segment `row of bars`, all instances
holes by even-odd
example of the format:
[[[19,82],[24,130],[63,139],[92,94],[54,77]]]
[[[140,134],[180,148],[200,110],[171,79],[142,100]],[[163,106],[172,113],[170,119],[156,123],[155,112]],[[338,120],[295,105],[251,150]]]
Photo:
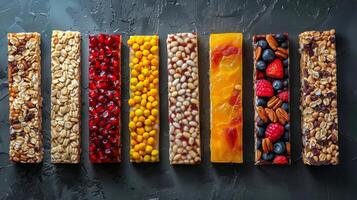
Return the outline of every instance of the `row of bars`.
[[[8,66],[10,119],[10,160],[22,163],[38,163],[43,161],[43,152],[42,117],[41,78],[40,33],[8,33]],[[222,163],[243,163],[243,156],[242,79],[242,44],[243,37],[241,33],[228,33],[226,34],[211,34],[210,39],[210,85],[211,107],[211,161]],[[89,36],[89,158],[92,163],[113,163],[121,161],[121,125],[120,121],[121,105],[121,35],[112,35],[101,34]],[[167,42],[168,58],[168,88],[170,140],[169,159],[171,164],[197,164],[201,162],[198,68],[198,42],[196,33],[168,34]],[[51,162],[56,163],[79,163],[81,150],[80,146],[81,120],[81,71],[80,67],[81,39],[80,32],[66,31],[53,31],[51,47]],[[130,133],[130,162],[159,162],[159,37],[154,36],[131,36],[128,42],[130,49],[130,98],[128,102],[130,109],[129,129]],[[321,141],[317,145],[329,147],[338,144],[335,137],[333,143]],[[321,165],[306,158],[310,155],[304,155],[304,164]],[[312,143],[304,142],[304,154],[310,150]],[[321,164],[337,164],[336,159],[334,163],[325,162]],[[301,34],[300,40],[307,36]]]

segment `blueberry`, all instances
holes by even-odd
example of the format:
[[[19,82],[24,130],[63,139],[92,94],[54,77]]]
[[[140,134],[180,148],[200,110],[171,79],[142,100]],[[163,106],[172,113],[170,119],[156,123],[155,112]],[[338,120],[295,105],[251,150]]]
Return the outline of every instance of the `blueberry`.
[[[258,125],[257,130],[257,135],[260,139],[261,138],[265,136],[265,129],[263,127],[259,127]]]
[[[274,52],[270,49],[265,49],[263,52],[262,57],[265,62],[270,62],[274,60],[275,56]]]
[[[266,107],[267,103],[265,99],[261,98],[257,98],[256,103],[257,107],[258,106]]]
[[[285,40],[285,38],[283,34],[281,33],[277,34],[276,33],[275,37],[278,42],[284,42]]]
[[[266,69],[266,65],[264,61],[259,60],[256,64],[257,69],[262,71]]]
[[[262,140],[261,139],[257,139],[256,145],[256,149],[261,149],[262,147]]]
[[[274,148],[273,148],[275,153],[278,154],[283,154],[285,151],[285,146],[284,142],[279,141],[274,144]]]
[[[263,49],[267,48],[268,44],[267,43],[265,40],[259,40],[258,42],[258,46],[262,47]]]
[[[257,120],[257,125],[261,127],[265,127],[266,126],[265,122],[258,117]]]
[[[288,80],[284,80],[283,82],[283,86],[286,87],[288,86]]]
[[[280,44],[281,47],[287,49],[288,45],[286,42],[284,42]]]
[[[283,64],[284,66],[288,66],[289,62],[289,59],[285,59],[284,61],[283,59]]]
[[[288,131],[285,132],[283,137],[285,141],[289,141],[290,135]]]
[[[268,160],[272,160],[274,157],[274,153],[273,152],[269,152],[267,153],[263,153],[262,155],[262,159],[268,161]]]
[[[288,131],[290,130],[290,124],[288,122],[285,126],[285,130]]]
[[[281,105],[281,109],[282,107],[285,111],[289,112],[289,104],[288,103],[284,103]]]
[[[288,68],[285,68],[284,71],[285,76],[288,77],[289,76],[289,72]]]
[[[273,83],[273,88],[276,90],[280,90],[283,86],[282,82],[279,80],[275,80]]]

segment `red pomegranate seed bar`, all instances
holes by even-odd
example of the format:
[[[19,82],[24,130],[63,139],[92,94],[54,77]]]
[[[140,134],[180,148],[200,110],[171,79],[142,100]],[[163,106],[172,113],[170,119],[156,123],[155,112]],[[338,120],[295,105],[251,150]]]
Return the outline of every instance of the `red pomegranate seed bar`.
[[[112,163],[121,161],[121,136],[120,129],[121,125],[120,121],[121,117],[121,60],[120,54],[121,50],[121,35],[114,35],[100,34],[89,36],[89,121],[89,158],[92,163]]]
[[[10,111],[9,115],[10,127],[10,139],[9,152],[10,160],[22,163],[37,163],[42,162],[43,158],[42,124],[41,109],[42,105],[41,88],[41,67],[40,46],[41,38],[39,33],[8,33],[8,70],[9,92],[9,101]]]
[[[276,165],[289,165],[291,161],[290,150],[290,103],[289,97],[290,89],[289,82],[290,78],[289,69],[289,42],[287,33],[258,35],[253,37],[254,59],[254,71],[253,75],[255,96],[254,94],[255,124],[254,123],[255,150],[255,165],[261,165],[273,164]]]
[[[167,39],[168,61],[168,87],[169,117],[170,139],[169,159],[171,164],[198,164],[201,160],[200,135],[199,106],[199,88],[198,65],[198,58],[197,37],[197,33],[179,33],[175,34],[169,34]]]

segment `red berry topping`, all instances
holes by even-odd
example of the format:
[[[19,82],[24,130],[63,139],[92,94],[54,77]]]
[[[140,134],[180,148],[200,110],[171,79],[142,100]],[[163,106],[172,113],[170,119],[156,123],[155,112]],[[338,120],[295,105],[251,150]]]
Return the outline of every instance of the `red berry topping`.
[[[282,79],[284,76],[283,64],[280,59],[276,59],[271,62],[266,69],[266,75],[269,77],[278,79]]]
[[[257,70],[256,73],[256,80],[263,79],[265,78],[265,74],[262,72]]]
[[[89,36],[89,45],[90,49],[89,58],[89,130],[89,158],[92,163],[99,163],[116,162],[120,161],[120,95],[120,82],[121,77],[120,67],[120,59],[118,55],[118,49],[120,49],[121,37],[116,35],[111,35],[99,34],[98,36]]]
[[[227,128],[226,131],[226,138],[228,143],[231,148],[234,148],[235,147],[238,135],[237,129],[233,127],[229,128]]]
[[[265,137],[270,139],[271,142],[275,142],[282,136],[284,132],[284,128],[281,124],[277,123],[272,123],[268,125],[265,132]]]
[[[258,80],[256,84],[256,96],[261,97],[270,97],[274,95],[274,91],[271,83],[269,82],[271,81],[265,80]]]
[[[278,94],[279,99],[280,99],[284,102],[289,102],[289,92],[288,91],[284,91]]]
[[[273,164],[278,164],[283,165],[288,164],[288,159],[285,157],[287,156],[279,155],[275,157],[273,161]]]

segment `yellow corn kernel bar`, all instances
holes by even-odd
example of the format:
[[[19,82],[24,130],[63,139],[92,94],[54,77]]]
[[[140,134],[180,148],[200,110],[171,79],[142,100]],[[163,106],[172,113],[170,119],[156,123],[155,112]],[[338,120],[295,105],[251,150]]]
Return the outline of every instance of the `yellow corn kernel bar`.
[[[80,56],[81,38],[79,32],[69,31],[59,31],[55,30],[52,34],[51,53],[51,72],[52,76],[51,91],[51,163],[70,163],[72,164],[79,163],[81,147],[80,142],[81,130],[80,132],[81,119],[80,76],[81,78]]]
[[[222,34],[210,34],[210,75],[211,119],[211,136],[210,140],[211,162],[224,163],[243,163],[243,154],[242,143],[243,135],[242,112],[243,108],[242,101],[242,41],[243,37],[241,33],[226,33]]]
[[[130,98],[128,101],[130,108],[129,128],[130,132],[130,161],[138,163],[143,162],[159,162],[159,40],[158,36],[154,35],[152,36],[131,36],[127,43],[130,48]]]

